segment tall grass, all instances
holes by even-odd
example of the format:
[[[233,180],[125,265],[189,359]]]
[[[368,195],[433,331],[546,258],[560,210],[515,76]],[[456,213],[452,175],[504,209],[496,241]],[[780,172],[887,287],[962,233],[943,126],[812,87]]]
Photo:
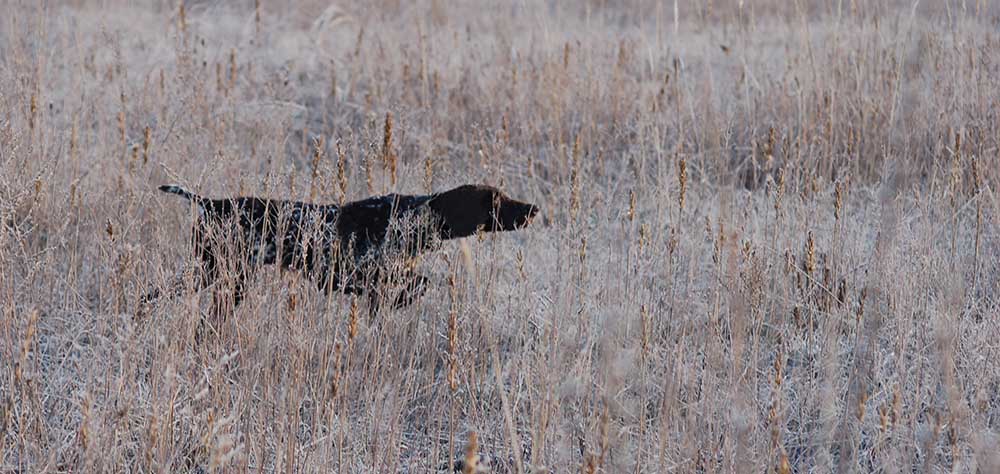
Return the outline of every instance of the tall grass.
[[[1000,468],[1000,357],[1000,258],[997,184],[1000,177],[1000,10],[994,2],[799,1],[445,2],[435,0],[354,2],[120,1],[35,2],[12,0],[0,20],[0,471],[151,472],[421,472],[448,470],[511,472],[997,472]],[[247,300],[209,337],[198,337],[197,325],[211,312],[212,292],[187,290],[143,314],[137,304],[145,291],[191,275],[190,208],[154,190],[170,180],[212,196],[244,194],[334,203],[386,192],[422,193],[468,182],[486,182],[540,206],[544,216],[523,232],[472,237],[421,259],[418,270],[432,278],[428,293],[413,306],[368,319],[364,300],[320,293],[303,276],[268,267],[253,280]]]

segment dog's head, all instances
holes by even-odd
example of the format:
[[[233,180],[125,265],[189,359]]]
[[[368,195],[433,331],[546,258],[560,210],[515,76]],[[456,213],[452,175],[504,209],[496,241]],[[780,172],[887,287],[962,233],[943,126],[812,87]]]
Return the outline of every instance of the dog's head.
[[[515,230],[526,226],[539,211],[538,207],[532,204],[514,200],[492,187],[481,185],[464,185],[436,195],[427,205],[441,218],[441,236],[446,239],[471,236],[478,231],[494,232]]]

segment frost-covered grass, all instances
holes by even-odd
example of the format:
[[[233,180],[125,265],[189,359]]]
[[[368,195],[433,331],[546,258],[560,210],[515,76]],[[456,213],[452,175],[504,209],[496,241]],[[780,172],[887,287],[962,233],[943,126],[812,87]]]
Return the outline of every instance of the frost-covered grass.
[[[471,444],[493,472],[1000,472],[1000,195],[1000,8],[994,2],[798,1],[510,1],[378,0],[366,2],[129,1],[10,1],[0,19],[0,471],[53,472],[424,472],[449,469]],[[209,290],[161,301],[149,315],[136,317],[139,295],[174,278],[191,261],[190,208],[154,188],[175,181],[213,197],[240,194],[329,202],[387,192],[420,193],[481,181],[541,206],[544,215],[527,230],[452,243],[419,263],[434,284],[416,305],[372,318],[347,295],[323,296],[299,275],[268,268],[254,281],[248,301],[211,337],[196,339],[195,329],[212,302]]]

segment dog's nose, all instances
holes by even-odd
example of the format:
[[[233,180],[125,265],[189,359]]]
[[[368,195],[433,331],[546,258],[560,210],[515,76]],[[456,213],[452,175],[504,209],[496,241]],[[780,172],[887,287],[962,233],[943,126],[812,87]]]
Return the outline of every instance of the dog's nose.
[[[534,205],[530,205],[528,213],[529,218],[532,218],[536,216],[539,212],[540,211],[538,207]]]

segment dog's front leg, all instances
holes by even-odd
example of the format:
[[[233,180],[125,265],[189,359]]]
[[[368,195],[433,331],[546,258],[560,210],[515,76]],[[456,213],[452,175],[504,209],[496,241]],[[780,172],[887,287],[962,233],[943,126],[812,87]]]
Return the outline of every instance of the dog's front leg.
[[[391,309],[401,309],[411,304],[426,292],[428,279],[424,276],[408,270],[406,273],[397,277],[396,282],[403,282],[402,287],[394,297],[390,292],[395,290],[395,285],[391,281],[377,280],[378,284],[372,287],[369,292],[369,304],[370,315],[374,317],[387,299],[391,298]]]
[[[393,305],[393,309],[399,309],[407,306],[411,304],[426,292],[428,279],[422,275],[411,272],[406,277],[406,283],[399,295],[395,299]]]

